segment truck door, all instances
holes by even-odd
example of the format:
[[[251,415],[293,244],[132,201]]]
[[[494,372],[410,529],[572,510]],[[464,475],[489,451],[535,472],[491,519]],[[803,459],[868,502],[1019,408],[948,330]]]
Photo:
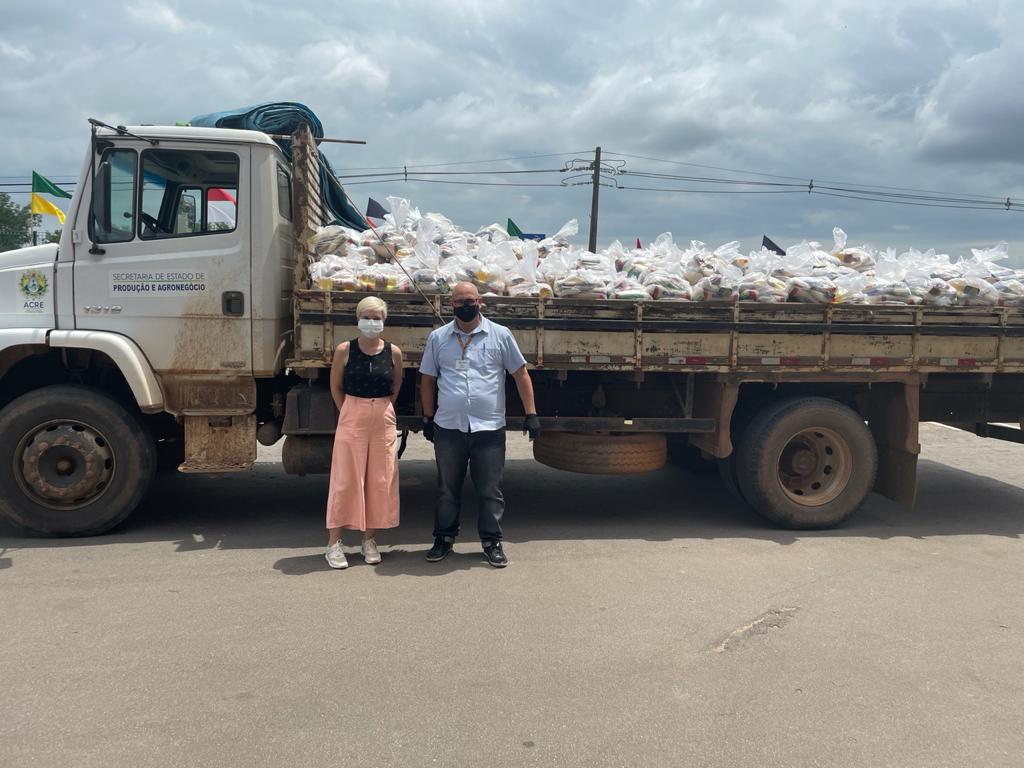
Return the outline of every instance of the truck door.
[[[76,232],[74,275],[75,326],[79,329],[114,331],[130,337],[139,345],[156,371],[177,376],[251,376],[252,366],[250,223],[250,150],[244,146],[197,142],[179,145],[163,140],[156,147],[140,142],[103,142],[97,161],[93,215],[86,217],[100,252],[91,252],[88,232]]]

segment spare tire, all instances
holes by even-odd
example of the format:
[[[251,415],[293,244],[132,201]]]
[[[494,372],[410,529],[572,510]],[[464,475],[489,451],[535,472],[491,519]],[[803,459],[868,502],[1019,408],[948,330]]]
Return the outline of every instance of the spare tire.
[[[649,472],[664,467],[667,460],[667,447],[665,435],[658,433],[612,435],[569,432],[547,432],[540,435],[533,443],[535,459],[539,462],[557,469],[588,474],[615,475]]]

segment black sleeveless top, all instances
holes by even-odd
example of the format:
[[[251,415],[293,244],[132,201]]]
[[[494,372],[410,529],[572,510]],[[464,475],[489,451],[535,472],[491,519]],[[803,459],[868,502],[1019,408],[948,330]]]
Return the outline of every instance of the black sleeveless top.
[[[350,341],[349,354],[343,377],[343,390],[346,395],[363,398],[378,398],[391,397],[394,381],[394,368],[391,344],[385,341],[383,351],[374,355],[368,355],[361,350],[357,339]]]

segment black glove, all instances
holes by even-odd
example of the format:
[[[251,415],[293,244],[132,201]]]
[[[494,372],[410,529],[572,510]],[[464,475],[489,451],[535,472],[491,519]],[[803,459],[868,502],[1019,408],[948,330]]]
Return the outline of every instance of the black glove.
[[[432,443],[434,442],[435,430],[435,425],[432,417],[424,417],[423,429],[422,432],[425,439]]]
[[[524,428],[523,433],[526,434],[528,433],[531,441],[535,439],[539,436],[541,429],[540,420],[536,414],[527,414],[524,421]]]

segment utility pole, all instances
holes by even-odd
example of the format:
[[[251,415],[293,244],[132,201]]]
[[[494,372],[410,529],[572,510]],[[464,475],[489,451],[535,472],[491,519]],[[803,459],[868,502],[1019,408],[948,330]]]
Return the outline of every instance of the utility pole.
[[[588,248],[590,252],[596,253],[597,246],[598,208],[599,200],[601,157],[601,146],[595,148],[595,156],[592,168],[593,172],[592,189],[592,202]]]

